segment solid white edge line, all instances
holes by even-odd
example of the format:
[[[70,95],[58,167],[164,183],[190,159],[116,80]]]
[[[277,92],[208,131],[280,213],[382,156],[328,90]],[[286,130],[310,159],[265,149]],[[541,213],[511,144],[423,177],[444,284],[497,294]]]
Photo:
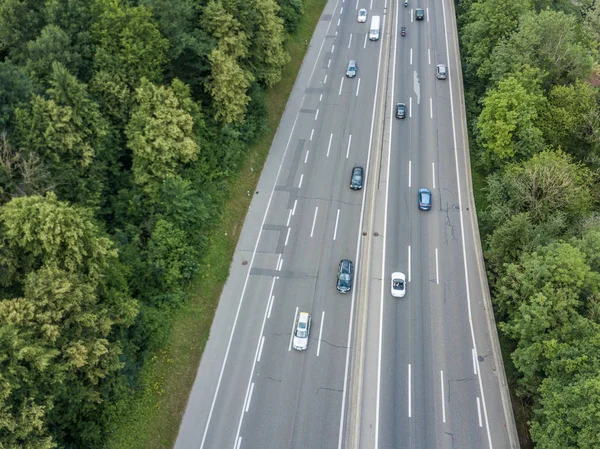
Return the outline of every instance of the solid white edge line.
[[[320,349],[322,338],[322,334],[324,319],[325,312],[323,310],[321,319],[319,337],[317,351],[317,357],[318,357],[320,353]]]
[[[347,393],[348,375],[352,334],[352,328],[355,300],[355,289],[352,289],[352,295],[349,322],[346,354],[346,358],[344,374],[344,381],[342,393],[342,404],[340,414],[340,426],[338,442],[338,449],[342,449],[343,434],[344,428],[344,417]],[[367,189],[362,189],[362,198],[358,232],[357,233],[357,248],[355,260],[355,272],[358,272],[358,263],[360,256],[361,242],[362,238],[361,225],[363,220],[366,194]],[[373,134],[375,123],[375,116],[377,105],[374,100],[373,106],[367,158],[365,169],[365,180],[364,184],[368,186],[368,172],[371,154]],[[380,45],[376,78],[376,84],[373,98],[377,98],[379,83],[379,79],[381,67],[381,60],[383,45]]]
[[[266,208],[250,262],[248,266],[248,270],[240,298],[231,332],[214,395],[202,440],[199,449],[203,449],[216,401],[226,364],[238,318],[251,271],[266,219],[285,159],[291,141],[304,99],[303,97],[292,126],[273,185]],[[311,80],[322,50],[325,39],[324,38],[314,63],[309,80]],[[236,440],[240,433],[244,415],[242,408],[236,434]],[[255,361],[250,372],[247,389],[249,389],[255,367]],[[264,326],[266,322],[266,309],[259,337],[263,334]],[[325,35],[329,34],[330,22],[327,28]],[[333,11],[337,8],[339,0],[336,1]]]
[[[448,70],[448,80],[450,84],[450,96],[453,136],[456,172],[458,198],[460,210],[459,214],[461,225],[462,248],[463,256],[463,263],[465,275],[465,280],[469,322],[474,349],[477,352],[471,309],[471,305],[469,283],[466,250],[466,246],[464,234],[464,224],[462,200],[460,185],[460,177],[458,161],[458,153],[456,133],[452,88],[450,70]],[[482,377],[478,376],[479,384],[488,440],[489,448],[493,449],[493,447],[483,388]],[[442,6],[444,22],[444,33],[446,44],[447,61],[450,61],[449,55],[448,34],[446,22],[445,4],[442,0]]]
[[[333,133],[330,134],[330,135],[327,151],[326,157],[329,157],[330,150],[333,136]]]
[[[296,321],[298,314],[298,307],[296,307],[295,313],[292,325],[292,330],[291,332],[289,344],[288,351],[291,351],[292,344],[294,333],[294,329],[296,322]]]
[[[287,246],[289,237],[290,235],[291,227],[288,227],[288,229],[286,237],[284,246]]]
[[[439,284],[439,269],[438,252],[438,248],[435,248],[435,252],[436,268],[436,283]]]
[[[472,348],[472,357],[474,374],[477,375],[477,360],[476,353],[474,348]]]
[[[379,417],[381,394],[381,377],[383,338],[383,311],[385,302],[384,297],[385,283],[381,282],[379,327],[378,356],[377,378],[375,418],[375,441],[374,448],[378,449],[379,445]],[[393,126],[390,129],[390,135],[388,143],[388,160],[386,178],[386,187],[384,209],[384,219],[383,232],[384,238],[381,264],[382,278],[385,278],[385,262],[387,242],[387,229],[390,176],[392,152],[391,147],[393,139]],[[394,31],[394,47],[392,71],[392,79],[395,79],[397,52],[397,37],[399,9],[396,8]],[[395,92],[395,83],[392,83],[392,87],[391,98],[394,98]],[[392,107],[390,111],[390,121],[394,120],[393,116],[394,112]]]
[[[261,340],[261,341],[257,358],[257,362],[260,362],[261,357],[263,348],[264,346],[265,337],[264,334]]]
[[[245,409],[245,412],[248,412],[250,405],[253,392],[255,384],[254,385],[254,381],[251,385]]]
[[[313,237],[316,220],[318,213],[318,205],[315,210],[312,226],[311,231],[310,237],[312,238]]]
[[[340,209],[338,209],[337,212],[336,216],[336,220],[334,230],[333,240],[335,241],[336,240],[338,224],[339,219]]]
[[[479,427],[483,427],[482,425],[481,408],[480,399],[478,396],[476,399],[477,403],[478,417]]]
[[[444,382],[444,377],[443,370],[441,370],[441,395],[442,409],[442,413],[443,423],[447,422],[446,421],[445,406],[445,401]]]
[[[357,96],[359,95],[360,85],[361,80],[359,77],[358,81],[356,93],[356,97]]]
[[[412,416],[411,407],[412,403],[412,384],[411,386],[412,381],[411,364],[408,364],[408,417],[411,418]]]
[[[349,156],[350,147],[351,145],[352,136],[350,133],[349,138],[347,148],[346,158],[350,157]]]

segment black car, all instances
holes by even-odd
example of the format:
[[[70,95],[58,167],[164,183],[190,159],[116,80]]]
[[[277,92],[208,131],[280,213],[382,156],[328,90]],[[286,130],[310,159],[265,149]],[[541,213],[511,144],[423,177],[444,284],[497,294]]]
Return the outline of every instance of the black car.
[[[338,268],[337,283],[336,288],[338,292],[343,293],[348,293],[351,289],[352,285],[353,273],[353,265],[352,261],[345,259],[341,260]]]
[[[362,189],[363,185],[363,177],[364,171],[362,166],[355,166],[352,170],[350,186],[350,188],[354,190],[358,190]]]
[[[416,9],[415,10],[415,20],[423,20],[424,18],[424,11],[422,8],[418,8]]]
[[[406,105],[403,103],[397,103],[396,108],[395,116],[399,119],[404,119],[406,115]]]

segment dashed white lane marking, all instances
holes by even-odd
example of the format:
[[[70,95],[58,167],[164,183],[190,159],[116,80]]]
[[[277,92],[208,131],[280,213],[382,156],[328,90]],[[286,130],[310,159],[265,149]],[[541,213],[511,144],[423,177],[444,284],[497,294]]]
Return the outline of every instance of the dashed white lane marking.
[[[303,175],[302,173],[300,179],[299,183],[298,188],[301,188],[303,179]]]
[[[482,424],[481,408],[480,399],[478,396],[476,399],[477,400],[477,404],[478,416],[479,427],[483,427]]]
[[[408,246],[408,282],[411,282],[411,248],[412,247]]]
[[[433,189],[437,188],[436,187],[435,180],[435,164],[436,163],[432,162],[432,179]]]
[[[328,61],[327,68],[330,68],[331,61],[331,57]]]
[[[320,349],[322,337],[322,333],[324,320],[324,316],[325,312],[323,311],[322,310],[322,314],[320,326],[320,330],[318,343],[317,352],[317,357],[318,357],[320,353]]]
[[[412,162],[413,161],[409,160],[409,165],[408,169],[409,169],[408,183],[408,187],[411,188],[412,180],[412,172],[411,168]]]
[[[336,44],[332,44],[331,54],[332,53],[334,53],[335,45]]]
[[[289,344],[288,351],[291,351],[291,349],[294,333],[296,320],[298,313],[298,307],[296,307],[296,308],[292,325],[292,330],[291,332]]]
[[[248,412],[250,405],[253,392],[254,386],[255,385],[254,382],[253,382],[250,389],[246,404],[245,411]]]
[[[286,226],[289,226],[290,220],[291,222],[292,211],[290,210],[288,214],[288,218]]]
[[[350,133],[347,147],[346,159],[348,159],[349,155],[350,148],[351,144],[352,136]]]
[[[351,32],[349,40],[348,47],[349,49],[351,46],[352,40],[352,36],[353,36]]]
[[[309,150],[307,150],[307,153],[306,153],[304,162],[306,165],[307,161],[309,154]]]
[[[412,117],[412,97],[409,97],[409,117]]]
[[[273,296],[275,295],[271,295],[270,302],[269,304],[267,318],[271,318],[270,317],[271,312],[275,297]]]
[[[327,150],[326,157],[329,157],[331,145],[332,143],[333,133],[331,133],[330,136]]]
[[[413,55],[413,50],[411,47],[410,52],[410,60],[409,65],[412,65]]]
[[[432,99],[430,96],[430,118],[433,118],[433,112]]]
[[[412,392],[411,383],[411,364],[408,364],[408,417],[410,418],[412,414],[411,409]]]
[[[337,212],[336,216],[336,220],[334,230],[333,240],[335,241],[336,240],[338,224],[339,219],[340,209],[338,209]]]
[[[315,120],[319,119],[318,118],[319,113],[319,109],[316,110],[314,121]]]
[[[327,80],[327,73],[324,78],[323,84],[326,84]]]
[[[312,238],[313,237],[315,225],[318,213],[318,205],[315,210],[312,226],[311,231],[310,237]]]
[[[286,237],[284,246],[287,246],[290,234],[291,228],[292,227],[288,227],[288,229]]]
[[[338,95],[341,95],[344,79],[344,76],[343,78],[342,76],[340,85]]]
[[[296,214],[295,213],[296,208],[297,204],[297,199],[296,201],[295,199],[294,204],[292,211],[292,215]]]
[[[431,49],[428,49],[428,63],[430,66],[431,62]]]
[[[257,358],[257,362],[260,362],[260,360],[264,344],[265,338],[265,337],[263,334],[261,341]]]
[[[436,283],[439,284],[439,270],[438,253],[438,248],[436,248],[435,251],[436,270]]]
[[[365,36],[363,48],[366,48],[367,40],[367,34],[365,34]]]
[[[356,97],[357,96],[359,95],[360,83],[361,79],[359,77],[358,82],[356,93]]]
[[[441,374],[441,392],[442,412],[442,416],[444,424],[446,421],[445,406],[445,402],[444,383],[444,374],[442,369]]]
[[[308,140],[312,141],[314,133],[314,127],[311,131],[310,139]]]

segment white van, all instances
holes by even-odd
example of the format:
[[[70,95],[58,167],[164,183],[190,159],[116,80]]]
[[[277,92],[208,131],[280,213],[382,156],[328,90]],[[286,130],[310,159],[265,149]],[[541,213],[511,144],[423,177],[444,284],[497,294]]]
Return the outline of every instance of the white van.
[[[371,22],[369,34],[369,39],[372,40],[378,40],[380,36],[380,16],[373,16]]]

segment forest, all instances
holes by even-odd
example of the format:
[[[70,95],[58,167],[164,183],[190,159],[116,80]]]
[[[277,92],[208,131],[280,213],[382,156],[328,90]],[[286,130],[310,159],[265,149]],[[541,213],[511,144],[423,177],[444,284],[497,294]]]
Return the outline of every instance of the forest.
[[[209,243],[207,237],[219,219],[230,189],[230,180],[238,173],[250,145],[264,133],[267,119],[265,92],[278,83],[289,58],[283,44],[303,16],[303,0],[0,0],[0,447],[8,449],[104,448],[108,430],[128,407],[138,384],[140,371],[169,335],[170,316],[183,303],[187,286],[198,274],[199,264]]]
[[[522,447],[543,449],[600,448],[600,223],[598,192],[600,169],[600,123],[599,94],[600,4],[594,0],[567,1],[563,0],[463,0],[457,2],[459,33],[469,128],[471,159],[474,170],[476,203],[488,276]]]

